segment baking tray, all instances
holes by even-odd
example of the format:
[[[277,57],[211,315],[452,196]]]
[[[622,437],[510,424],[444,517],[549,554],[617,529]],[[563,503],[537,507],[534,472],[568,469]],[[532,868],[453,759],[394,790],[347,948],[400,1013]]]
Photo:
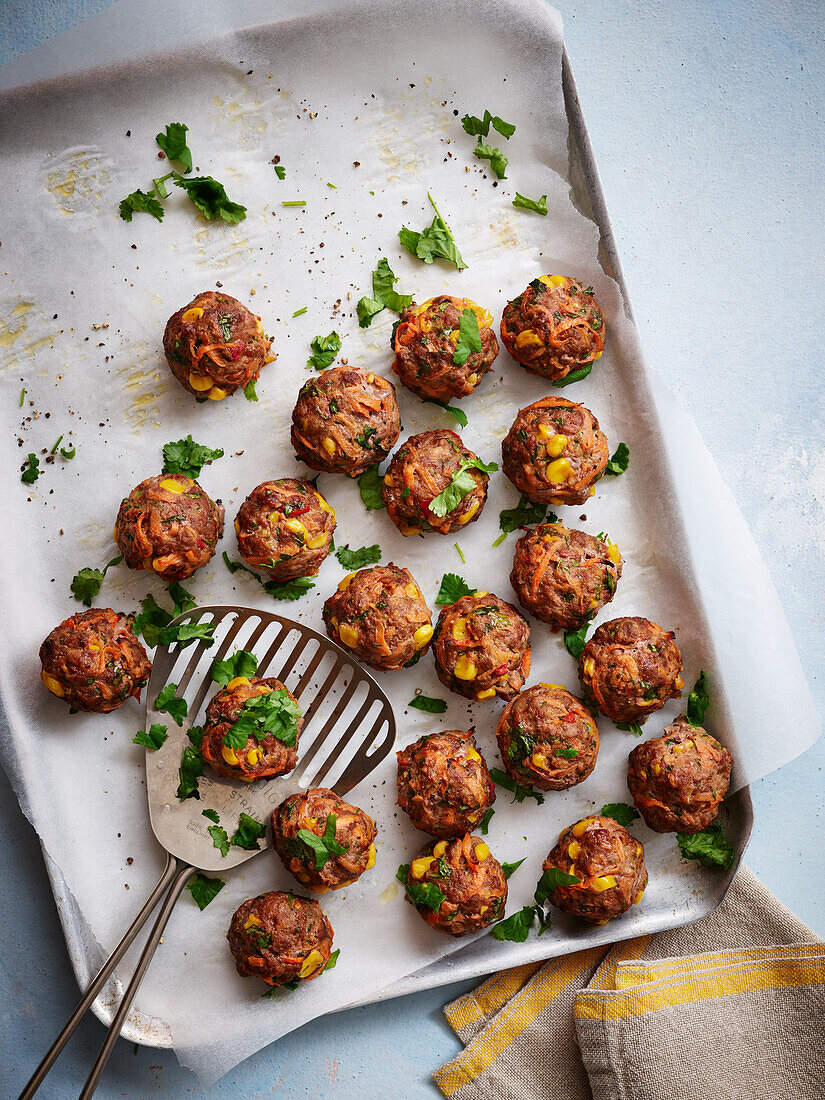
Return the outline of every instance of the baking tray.
[[[573,76],[570,60],[565,48],[562,63],[562,80],[568,128],[568,177],[575,206],[598,226],[600,235],[599,258],[604,271],[617,282],[626,316],[632,322],[633,315],[603,192]],[[571,949],[624,939],[641,934],[689,923],[711,913],[725,897],[739,862],[747,846],[754,821],[749,787],[743,787],[726,801],[721,819],[737,853],[733,868],[724,874],[703,875],[702,890],[687,891],[682,908],[646,913],[641,923],[616,923],[607,934],[604,929],[584,928]],[[352,1005],[376,1002],[456,981],[474,978],[502,968],[501,954],[487,950],[489,943],[483,938]],[[73,969],[81,989],[87,986],[105,958],[68,888],[59,867],[44,850],[44,858]],[[130,1041],[159,1048],[172,1047],[171,1029],[164,1021],[144,1013],[136,1006],[132,1011],[121,1034]],[[104,1024],[111,1021],[118,1002],[120,985],[114,979],[95,1002],[92,1010]],[[532,958],[550,957],[547,945],[540,942],[533,946]],[[510,962],[529,961],[524,955]]]

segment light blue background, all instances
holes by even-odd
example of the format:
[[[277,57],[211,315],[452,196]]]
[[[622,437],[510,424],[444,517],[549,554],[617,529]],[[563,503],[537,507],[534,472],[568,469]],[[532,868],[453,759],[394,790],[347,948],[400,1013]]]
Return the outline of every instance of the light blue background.
[[[566,25],[566,38],[643,341],[654,364],[690,409],[753,529],[784,603],[812,689],[823,711],[825,534],[825,376],[822,365],[825,176],[822,105],[825,100],[825,4],[773,0],[661,0],[636,4],[614,0],[569,0],[559,3]],[[102,1098],[306,1096],[371,1100],[396,1094],[411,1099],[440,1096],[428,1075],[460,1047],[441,1015],[442,1004],[472,982],[318,1020],[256,1055],[205,1092],[169,1053],[119,1043],[98,1094]],[[0,772],[0,816],[4,873],[0,902],[4,944],[0,969],[2,1094],[11,1095],[20,1088],[78,998],[37,842]],[[825,827],[821,805],[825,738],[807,754],[753,788],[757,822],[747,861],[760,878],[819,933],[825,936]],[[0,61],[6,62],[109,6],[107,0],[0,0]],[[102,1039],[103,1028],[91,1017],[79,1031],[39,1095],[61,1099],[76,1095]],[[776,737],[783,737],[783,684],[776,683]]]

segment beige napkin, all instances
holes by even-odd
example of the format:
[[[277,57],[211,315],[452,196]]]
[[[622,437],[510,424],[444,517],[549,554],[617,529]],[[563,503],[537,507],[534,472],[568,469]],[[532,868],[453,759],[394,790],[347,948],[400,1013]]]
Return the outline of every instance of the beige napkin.
[[[478,989],[446,1006],[445,1015],[466,1046],[463,1052],[433,1074],[444,1095],[459,1100],[692,1100],[707,1096],[717,1100],[816,1100],[825,1099],[825,946],[743,866],[722,905],[712,915],[685,927],[504,972],[484,982]]]

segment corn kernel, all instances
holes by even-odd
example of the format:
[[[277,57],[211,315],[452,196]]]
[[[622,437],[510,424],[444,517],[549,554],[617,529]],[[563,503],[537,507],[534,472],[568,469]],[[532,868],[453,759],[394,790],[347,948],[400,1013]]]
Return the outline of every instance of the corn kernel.
[[[167,562],[164,558],[154,558],[152,561],[152,569],[157,572],[161,573],[166,566]]]
[[[641,845],[637,845],[636,852],[637,857],[638,857],[642,856],[643,852]]]
[[[337,591],[344,591],[349,585],[357,574],[357,571],[352,571],[343,578],[339,583],[337,587]]]
[[[339,628],[339,637],[342,643],[352,649],[357,643],[358,637],[358,633],[355,627],[350,624],[342,623]]]
[[[571,830],[573,836],[578,839],[583,835],[589,825],[593,822],[594,818],[585,818],[574,825]]]
[[[417,598],[421,594],[416,584],[410,583],[405,586],[405,591],[408,596],[413,599]]]
[[[254,914],[250,914],[247,919],[243,926],[245,930],[247,930],[253,927],[262,927],[262,922]]]
[[[383,477],[383,484],[388,487],[392,487],[395,483],[394,479],[391,474],[387,473]]]
[[[326,453],[331,456],[335,453],[336,447],[335,442],[331,438],[327,437],[322,442],[322,446]]]
[[[96,652],[101,649],[101,645],[97,642],[92,641],[88,643],[87,649],[92,652]]]
[[[420,528],[405,521],[402,521],[400,528],[400,533],[405,537],[418,535],[420,532]]]
[[[548,425],[541,423],[537,425],[536,431],[538,438],[545,442],[554,436],[554,430]]]
[[[615,887],[617,885],[615,876],[611,875],[599,876],[592,879],[590,884],[593,891],[599,893]]]
[[[251,683],[248,678],[243,676],[239,676],[234,678],[227,683],[225,691],[233,691],[242,686],[247,686]]]
[[[591,677],[595,669],[595,662],[593,658],[588,657],[584,660],[583,665],[583,670],[586,676]]]
[[[234,522],[234,527],[236,535],[236,536],[240,536],[240,525],[237,519]]]
[[[252,748],[247,754],[247,763],[251,766],[256,766],[260,762],[261,754],[257,748]]]
[[[183,482],[171,479],[164,479],[159,483],[159,487],[178,495],[184,494],[192,485],[191,479],[185,478]]]
[[[415,631],[413,636],[416,647],[416,649],[421,649],[429,642],[433,634],[433,627],[427,624],[420,627]]]
[[[454,674],[459,680],[469,681],[474,679],[477,675],[477,667],[473,661],[467,655],[462,653],[457,660],[454,669]]]
[[[316,492],[315,494],[317,498],[320,508],[325,512],[334,516],[334,511],[333,509],[320,493]]]
[[[543,342],[541,336],[529,329],[519,333],[515,340],[515,346],[520,349],[526,347],[542,346]]]
[[[475,597],[481,598],[490,594],[487,590],[478,590],[474,593]]]
[[[351,885],[357,880],[352,879],[350,880],[345,880],[340,883],[333,885],[329,889],[335,890],[339,890]],[[315,887],[315,892],[326,892],[326,888],[320,889]]]
[[[479,753],[472,747],[468,747],[467,754],[467,760],[474,761],[481,761],[481,757]]]
[[[325,544],[327,536],[324,532],[314,537],[305,540],[305,546],[312,550],[321,548]]]
[[[459,519],[459,524],[462,525],[467,524],[473,517],[479,509],[481,505],[481,499],[476,498],[469,507]]]
[[[235,751],[227,746],[223,745],[222,748],[222,756],[225,762],[231,766],[237,766],[239,762],[238,757]]]
[[[448,338],[449,342],[453,347],[457,346],[459,339],[460,335],[460,331],[457,329],[451,331]]]
[[[307,534],[305,526],[299,519],[290,518],[285,520],[284,527],[293,534],[299,535],[303,538]]]
[[[429,867],[434,860],[435,856],[424,856],[413,860],[411,864],[411,874],[414,879],[422,879],[426,873]]]
[[[615,564],[619,564],[621,557],[618,547],[613,543],[608,543],[608,555]]]
[[[455,641],[460,642],[464,642],[467,637],[467,617],[460,617],[452,624],[452,635]]]
[[[545,276],[541,278],[547,285],[562,286],[566,283],[568,277],[557,275],[550,276]]]
[[[639,904],[643,898],[644,894],[644,890],[640,890],[635,896],[633,900],[633,905]]]
[[[684,748],[691,749],[695,747],[695,743],[694,743],[693,739],[688,739],[684,744]]]
[[[182,315],[181,320],[182,323],[190,323],[201,318],[204,312],[203,308],[198,307],[194,307],[189,309]]]
[[[473,372],[467,376],[467,381],[471,386],[475,386],[479,380],[479,375],[475,372]]]
[[[475,846],[474,851],[475,859],[479,862],[484,861],[490,854],[489,846],[486,843],[482,842]]]
[[[588,496],[592,498],[595,494],[596,490],[595,485],[591,485]]]
[[[264,364],[267,365],[275,361],[276,356],[269,354],[265,356]]]
[[[482,905],[479,910],[479,914],[482,915],[490,908],[486,905]]]
[[[560,484],[569,480],[573,473],[572,465],[568,459],[563,457],[556,459],[548,464],[545,471],[546,476],[549,481],[554,484]]]
[[[299,978],[306,979],[315,973],[324,962],[324,958],[320,951],[313,949],[306,957],[299,972]]]
[[[652,767],[652,771],[657,775],[661,775],[661,766],[658,761],[653,763]]]
[[[674,686],[677,690],[681,691],[684,686],[684,681],[682,677],[678,676],[674,682]]]
[[[370,845],[368,852],[368,856],[365,868],[366,871],[374,867],[376,860],[376,848],[374,843]]]
[[[532,764],[535,768],[544,769],[547,765],[547,760],[546,756],[539,752],[534,752],[530,758]]]
[[[329,891],[329,887],[325,885],[317,885],[311,888],[314,893],[322,894]]]
[[[217,386],[213,386],[206,395],[210,400],[217,401],[223,400],[227,395],[227,390]]]
[[[580,852],[581,847],[578,841],[573,840],[568,847],[568,855],[571,860],[575,860],[578,856]]]
[[[491,687],[482,691],[478,692],[475,697],[477,701],[483,701],[487,699],[493,698],[496,694],[496,689]]]
[[[213,384],[213,380],[209,374],[192,371],[188,377],[189,384],[196,392],[204,392],[210,390]]]
[[[677,744],[673,746],[673,753],[678,755],[682,753],[685,748],[685,744]]]
[[[447,846],[447,840],[441,840],[436,843],[433,849],[433,855],[435,858],[439,858],[443,856],[446,850]]]
[[[568,441],[568,437],[562,434],[555,434],[545,443],[545,449],[548,455],[553,458],[558,458],[564,452],[567,447]]]
[[[375,376],[374,372],[369,372],[367,376],[367,381],[369,384],[373,384],[375,380]]]
[[[43,671],[41,674],[41,680],[46,688],[53,694],[59,697],[65,696],[65,689],[59,680]]]
[[[566,691],[566,688],[563,687],[563,685],[547,683],[542,682],[540,686],[550,689],[555,690],[562,690]]]

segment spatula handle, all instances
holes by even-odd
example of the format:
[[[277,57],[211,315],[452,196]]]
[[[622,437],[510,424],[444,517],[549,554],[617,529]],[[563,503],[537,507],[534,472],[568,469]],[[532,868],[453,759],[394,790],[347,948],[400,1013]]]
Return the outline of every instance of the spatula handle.
[[[177,871],[177,862],[171,855],[167,855],[167,861],[161,877],[139,912],[136,918],[87,989],[71,1016],[21,1093],[18,1100],[30,1100],[35,1094],[82,1019],[99,994],[103,987],[168,888]]]
[[[173,909],[188,880],[195,871],[194,867],[187,865],[181,867],[176,864],[177,872],[165,898],[131,980],[126,990],[110,1027],[106,1038],[78,1100],[88,1100],[94,1093],[119,1036],[126,1017],[151,962]]]

